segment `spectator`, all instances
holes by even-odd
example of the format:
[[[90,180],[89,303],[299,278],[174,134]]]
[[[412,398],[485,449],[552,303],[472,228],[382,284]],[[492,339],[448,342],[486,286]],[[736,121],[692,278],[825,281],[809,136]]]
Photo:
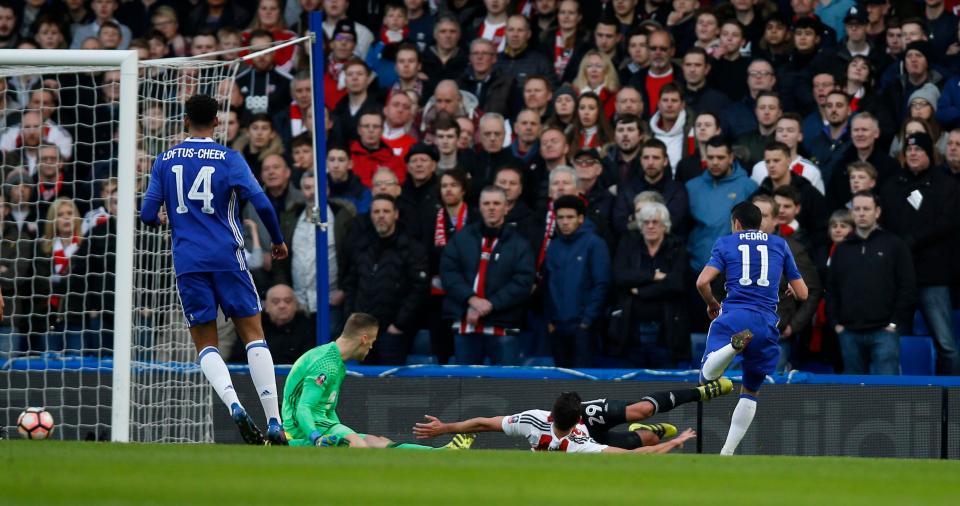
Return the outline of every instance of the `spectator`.
[[[615,201],[614,197],[607,189],[598,183],[602,170],[601,157],[595,149],[587,149],[578,151],[573,163],[576,173],[581,197],[585,202],[585,214],[592,223],[595,234],[605,240],[610,248],[616,243],[612,227],[613,210]]]
[[[14,177],[9,177],[0,198],[0,287],[3,293],[3,309],[0,313],[0,357],[4,359],[13,358],[18,352],[26,351],[25,332],[29,326],[29,315],[32,310],[29,305],[31,284],[34,265],[33,259],[36,235],[27,229],[21,230],[12,215],[13,210],[9,203],[13,192],[20,193],[19,182],[13,186]],[[20,180],[22,175],[15,178]],[[4,15],[0,9],[0,16]]]
[[[643,98],[638,90],[629,84],[624,86],[618,91],[616,101],[616,110],[615,119],[620,116],[630,114],[640,117],[644,116],[644,103]]]
[[[0,150],[6,153],[15,152],[20,155],[23,167],[31,175],[36,173],[38,161],[38,149],[41,144],[48,144],[56,146],[62,159],[70,159],[73,154],[73,140],[69,133],[51,120],[44,121],[40,113],[33,110],[29,110],[23,114],[20,125],[10,127],[0,135]]]
[[[644,140],[644,132],[642,122],[639,117],[631,114],[618,115],[615,124],[614,138],[615,143],[608,148],[603,160],[604,169],[602,180],[604,187],[616,186],[618,189],[641,174],[640,155],[640,147]]]
[[[446,364],[454,352],[452,321],[445,319],[442,311],[445,292],[440,274],[440,261],[446,245],[467,225],[479,221],[478,211],[469,208],[465,201],[469,184],[467,173],[461,169],[454,168],[446,171],[440,176],[440,201],[437,206],[432,237],[425,237],[429,245],[429,273],[431,277],[431,284],[427,318],[431,337],[431,349],[440,364]]]
[[[372,183],[372,177],[377,168],[383,166],[393,171],[401,185],[406,177],[406,168],[401,158],[397,157],[390,148],[382,142],[382,136],[384,119],[382,113],[377,110],[367,110],[358,112],[359,120],[357,126],[359,139],[352,142],[350,146],[350,155],[353,165],[352,170],[364,185],[370,187]]]
[[[241,134],[230,147],[240,152],[251,169],[258,182],[262,182],[261,173],[261,165],[268,156],[283,154],[283,145],[273,128],[273,124],[269,116],[265,113],[257,113],[252,116],[245,134]]]
[[[806,178],[822,195],[824,191],[824,182],[819,168],[811,161],[799,155],[798,149],[803,138],[801,118],[795,113],[785,113],[777,122],[774,138],[776,142],[784,143],[790,150],[789,163],[791,172]],[[751,178],[759,184],[769,175],[765,160],[761,160],[753,166]]]
[[[244,98],[246,109],[253,113],[267,113],[273,115],[279,113],[290,105],[291,101],[290,91],[292,77],[286,72],[276,67],[272,52],[252,58],[251,67],[240,72],[236,77],[236,81]],[[249,42],[251,46],[268,45],[274,42],[273,34],[265,30],[253,30],[250,35]]]
[[[646,102],[644,110],[651,115],[658,112],[663,88],[666,84],[676,82],[678,90],[683,88],[683,74],[680,67],[672,62],[675,52],[675,46],[674,37],[666,30],[656,30],[649,34],[647,47],[650,53],[650,64],[646,71],[642,71],[635,75],[630,83],[637,89],[645,92]]]
[[[748,91],[747,82],[737,79],[731,79],[730,76],[744,76],[748,74],[747,69],[750,63],[749,59],[742,55],[742,50],[747,42],[743,25],[735,19],[730,19],[722,23],[720,33],[720,44],[718,52],[715,56],[716,62],[712,68],[710,85],[725,95],[731,102],[738,102]]]
[[[522,178],[521,169],[514,167],[507,166],[498,170],[495,176],[494,185],[503,191],[506,197],[505,225],[514,228],[523,238],[528,238],[532,235],[533,221],[533,214],[531,209],[521,197],[525,188]]]
[[[696,11],[700,6],[699,2],[695,0],[681,0],[672,3],[672,9],[666,21],[665,25],[671,33],[675,36],[676,40],[677,53],[683,55],[694,43],[697,39],[695,30],[696,22],[695,17]]]
[[[834,75],[828,70],[817,70],[811,79],[812,85],[813,111],[808,113],[802,120],[802,132],[804,141],[811,141],[822,132],[824,125],[828,123],[826,119],[827,114],[826,107],[828,95],[838,89],[838,83]],[[798,80],[795,82],[783,83],[787,89],[805,88],[805,83]],[[806,142],[803,147],[808,150]]]
[[[280,364],[293,364],[302,354],[316,346],[316,324],[313,318],[305,314],[301,310],[293,289],[289,285],[279,284],[270,288],[267,292],[262,320],[263,331],[266,342],[270,349],[275,363]]]
[[[302,177],[307,173],[311,173],[315,172],[314,166],[313,147],[313,142],[311,134],[307,131],[293,139],[289,145],[291,150],[292,168],[293,173],[292,177],[292,181],[295,187],[300,188]]]
[[[407,155],[406,161],[408,166],[409,176],[401,187],[401,193],[397,201],[397,206],[400,213],[400,220],[404,225],[408,234],[412,239],[425,241],[429,234],[429,226],[433,221],[425,218],[438,208],[439,188],[439,179],[436,174],[437,163],[439,159],[439,154],[435,146],[419,143],[411,148]]]
[[[855,233],[838,245],[831,259],[826,292],[827,315],[829,324],[838,334],[846,374],[899,374],[899,329],[911,322],[915,288],[913,265],[909,249],[896,235],[877,226],[882,209],[873,193],[862,192],[854,195],[852,212],[855,223]]]
[[[499,168],[506,166],[521,167],[521,161],[514,157],[510,149],[504,149],[504,143],[506,135],[505,130],[506,126],[504,117],[498,113],[487,112],[480,120],[480,129],[481,150],[477,158],[476,172],[470,175],[476,184],[488,185],[493,183],[493,176]]]
[[[272,116],[274,128],[285,146],[294,138],[307,131],[307,126],[304,121],[305,114],[312,109],[312,84],[309,72],[301,71],[294,75],[290,84],[290,93],[293,99],[289,105]]]
[[[473,133],[477,128],[482,113],[478,109],[478,98],[471,93],[460,90],[456,82],[452,80],[445,80],[438,83],[433,96],[427,102],[423,109],[420,127],[420,132],[425,133],[433,130],[433,123],[442,113],[454,118],[468,122],[473,129],[469,135],[464,135],[465,139],[470,141],[468,146],[461,146],[461,149],[473,149]],[[461,125],[461,132],[466,131],[466,127]]]
[[[444,302],[444,317],[455,322],[455,353],[459,365],[482,364],[487,357],[494,365],[514,365],[518,360],[516,335],[525,317],[526,304],[534,283],[534,260],[528,242],[511,227],[504,227],[504,219],[507,213],[507,196],[500,188],[487,187],[480,194],[480,211],[484,221],[467,226],[457,234],[444,250],[440,266],[443,286],[447,293]]]
[[[876,173],[875,177],[881,185],[894,176],[900,169],[896,161],[881,149],[876,149],[881,136],[880,126],[876,117],[868,112],[861,112],[853,117],[851,121],[851,141],[854,149],[848,150],[847,154],[838,166],[838,170],[832,177],[826,193],[828,208],[832,210],[838,209],[849,203],[852,195],[849,185],[848,168],[855,162],[863,162],[868,163],[874,168]]]
[[[530,166],[539,155],[539,138],[542,128],[539,115],[534,111],[528,109],[524,109],[518,113],[514,126],[515,132],[514,139],[511,145],[511,152],[515,158],[519,159],[524,166]]]
[[[573,77],[573,72],[577,70],[577,66],[570,65],[575,53],[588,43],[587,36],[590,30],[582,25],[582,15],[580,2],[576,0],[562,0],[557,3],[557,29],[555,35],[551,33],[547,38],[547,42],[542,50],[544,54],[553,55],[553,73],[556,77],[556,82],[570,82]]]
[[[952,323],[952,307],[950,293],[950,272],[944,272],[945,267],[952,265],[954,252],[952,235],[957,231],[958,204],[956,183],[940,171],[932,170],[934,147],[931,137],[921,132],[907,136],[903,169],[898,176],[885,184],[880,193],[881,204],[885,210],[883,224],[888,230],[902,239],[914,261],[919,306],[932,333],[937,353],[937,375],[960,375],[960,359]]]
[[[264,158],[262,168],[262,178],[264,190],[276,213],[284,237],[292,237],[298,218],[306,203],[304,194],[291,183],[291,170],[282,155],[272,154]],[[291,261],[289,257],[283,260],[274,260],[269,268],[270,276],[266,286],[272,286],[278,284],[292,285],[291,270]],[[268,233],[265,227],[261,227],[260,236],[267,237]]]
[[[397,78],[389,89],[390,96],[399,92],[406,92],[418,107],[424,105],[433,93],[432,83],[422,71],[421,57],[415,45],[410,43],[403,43],[398,46],[394,68]],[[380,87],[385,87],[382,82]]]
[[[708,260],[715,241],[719,237],[730,232],[729,213],[733,206],[744,201],[757,190],[757,185],[747,177],[746,172],[734,158],[730,142],[717,136],[707,142],[706,152],[707,170],[700,176],[687,182],[686,188],[690,204],[690,213],[693,223],[687,246],[691,266],[694,272],[700,272]]]
[[[153,13],[150,19],[153,28],[163,34],[167,44],[169,56],[180,57],[187,56],[189,47],[186,39],[180,32],[178,17],[176,11],[171,7],[164,5],[160,5]],[[108,26],[115,23],[111,21],[103,24],[100,28],[101,32],[104,26]],[[112,48],[119,48],[119,46],[112,46]],[[123,43],[121,38],[120,44]],[[122,36],[122,28],[120,32]]]
[[[721,53],[721,47],[719,17],[712,9],[700,9],[695,18],[695,32],[697,40],[694,43],[694,47],[703,49],[707,55],[714,59],[718,58]]]
[[[634,199],[639,194],[646,191],[655,191],[661,195],[670,213],[674,231],[678,237],[682,237],[685,232],[689,210],[687,192],[683,185],[669,176],[669,162],[666,145],[657,138],[645,141],[640,149],[640,160],[642,171],[642,177],[636,177],[623,184],[619,185],[613,214],[614,228],[618,235],[625,234],[635,215]]]
[[[673,179],[682,184],[701,175],[706,167],[705,149],[708,141],[715,136],[723,134],[720,124],[718,113],[706,111],[696,114],[692,132],[693,136],[692,143],[688,135],[688,147],[684,151],[685,155],[678,164]]]
[[[343,199],[349,202],[356,208],[356,212],[361,214],[368,213],[372,196],[369,188],[363,184],[352,170],[352,162],[346,149],[338,146],[331,146],[327,154],[327,180],[330,197]]]
[[[315,180],[313,172],[305,175],[302,181],[302,190],[306,205],[298,217],[291,238],[291,268],[293,288],[300,307],[311,317],[315,317],[318,309],[316,275],[317,270],[316,247],[316,226],[311,217],[315,195]],[[341,320],[343,315],[335,313],[340,309],[343,300],[337,301],[338,297],[342,299],[342,293],[337,282],[338,276],[337,248],[336,233],[338,223],[334,213],[328,203],[326,217],[327,223],[328,282],[331,322]]]
[[[740,134],[737,138],[737,146],[744,151],[739,157],[748,166],[752,167],[763,159],[763,151],[767,144],[774,141],[777,123],[783,114],[779,96],[773,91],[761,91],[756,98],[753,113],[756,124],[754,129]]]
[[[354,50],[357,37],[352,23],[345,21],[338,24],[334,30],[332,39],[329,43],[330,49],[326,64],[326,71],[324,75],[324,102],[327,109],[333,110],[348,93],[345,72],[347,64],[355,60]],[[362,89],[355,80],[355,94],[365,92],[367,88],[365,80]],[[367,97],[362,96],[361,101]]]
[[[447,170],[460,168],[469,174],[475,170],[475,158],[471,150],[459,150],[458,142],[462,133],[460,124],[449,115],[445,115],[434,121],[432,134],[433,144],[437,147],[439,155],[438,169],[441,173]]]
[[[355,55],[363,61],[366,57],[368,52],[375,39],[371,31],[361,23],[347,19],[347,11],[349,4],[349,0],[323,0],[323,9],[324,15],[323,30],[328,40],[332,39],[335,33],[340,31],[335,29],[339,22],[343,21],[351,23],[356,37],[356,46],[354,50]]]
[[[778,232],[785,237],[793,237],[809,249],[822,242],[821,238],[826,236],[824,228],[827,220],[827,214],[824,197],[812,185],[806,178],[796,175],[789,167],[790,150],[784,143],[774,142],[767,145],[764,154],[765,164],[769,175],[761,182],[756,194],[773,197],[782,213],[777,216],[781,222]],[[781,188],[793,188],[795,192],[777,192]],[[796,219],[791,215],[796,208]]]
[[[944,80],[942,74],[931,66],[935,54],[932,49],[931,43],[924,40],[907,43],[904,58],[904,73],[891,82],[884,92],[883,103],[887,104],[895,121],[902,122],[909,114],[909,97],[924,84],[931,83],[939,89],[942,85]]]
[[[8,173],[4,182],[4,196],[9,209],[9,220],[14,223],[20,236],[24,238],[35,239],[40,232],[38,225],[38,212],[37,205],[34,195],[34,181],[23,169],[17,169]]]
[[[0,79],[0,130],[4,130],[19,123],[21,119],[21,113],[22,105],[17,100],[15,93],[8,91],[8,84],[6,79]],[[0,7],[0,23],[2,23],[3,7]]]
[[[79,26],[73,31],[73,35],[71,49],[79,49],[83,41],[90,37],[96,37],[101,25],[108,22],[116,23],[120,28],[123,36],[119,49],[127,49],[131,40],[132,36],[131,30],[125,25],[122,24],[113,16],[119,7],[119,0],[92,0],[90,6],[94,16],[94,20],[88,24]],[[68,32],[63,32],[64,37]]]
[[[15,49],[19,39],[19,34],[17,33],[18,19],[18,14],[13,2],[6,0],[0,3],[0,49]]]
[[[681,89],[677,84],[670,83],[661,87],[658,110],[650,120],[649,126],[654,136],[660,140],[667,146],[672,175],[683,154],[685,140],[692,124],[688,124],[688,117]]]
[[[683,80],[685,84],[683,92],[687,106],[696,114],[707,111],[717,113],[726,109],[731,102],[725,95],[708,84],[712,70],[711,60],[708,56],[707,51],[698,47],[689,49],[683,56],[682,63]]]
[[[427,0],[405,0],[404,3],[408,17],[409,35],[409,39],[417,44],[418,51],[423,52],[434,42],[434,32],[435,22],[434,17],[430,9],[427,5]]]
[[[857,192],[866,191],[877,193],[878,189],[877,184],[877,170],[868,162],[857,161],[850,164],[847,169],[848,176],[848,190],[851,196]],[[852,205],[852,201],[848,201],[844,207],[848,210]]]
[[[422,245],[399,230],[396,225],[399,217],[395,199],[389,195],[379,194],[373,198],[370,216],[376,235],[370,235],[353,253],[357,255],[352,261],[346,275],[344,290],[346,294],[345,313],[364,312],[375,316],[382,326],[377,340],[378,344],[367,358],[370,363],[381,365],[405,365],[409,345],[408,336],[419,328],[418,314],[427,294],[428,286],[426,253]]]
[[[594,228],[591,222],[584,219],[586,208],[582,199],[575,196],[563,196],[553,201],[559,235],[547,249],[544,275],[546,288],[546,316],[555,366],[560,367],[591,367],[595,352],[594,336],[603,311],[610,279],[610,256],[605,242],[593,232]]]
[[[541,54],[531,42],[532,33],[529,20],[522,15],[513,15],[508,18],[505,31],[505,47],[502,55],[498,60],[496,66],[505,74],[514,77],[514,82],[517,87],[514,91],[514,95],[518,95],[523,91],[522,87],[529,76],[543,76],[550,75],[551,66],[546,57]]]
[[[952,177],[955,181],[960,182],[960,129],[954,129],[949,132],[947,136],[945,159],[943,164],[940,167],[945,174]]]
[[[558,88],[553,98],[553,106],[554,114],[548,122],[549,126],[558,128],[562,131],[567,131],[573,122],[576,111],[576,105],[577,95],[573,87],[565,84]]]
[[[798,301],[786,293],[787,281],[782,278],[779,290],[780,303],[777,307],[780,342],[780,357],[776,368],[777,372],[791,371],[790,364],[796,366],[801,355],[801,345],[807,342],[812,321],[820,303],[822,288],[817,270],[806,248],[788,236],[785,240],[796,262],[798,270],[808,287],[809,297],[803,301]],[[760,209],[762,217],[760,231],[771,235],[778,234],[777,217],[779,210],[774,199],[766,195],[755,195],[750,201]]]
[[[188,34],[195,34],[206,30],[215,32],[225,27],[235,27],[246,26],[251,18],[250,13],[242,6],[231,0],[206,0],[190,11]],[[223,39],[218,32],[218,37],[223,43]]]
[[[289,41],[297,37],[297,33],[287,29],[286,22],[281,12],[281,0],[258,0],[257,9],[248,29],[243,34],[244,45],[252,45],[250,41],[253,33],[259,30],[269,32],[275,42]],[[298,57],[298,45],[292,45],[273,51],[271,55],[276,69],[282,72],[290,73]]]
[[[112,22],[107,22],[102,25],[97,33],[97,39],[87,38],[82,44],[82,49],[88,49],[88,43],[91,41],[96,41],[98,47],[89,47],[89,49],[106,49],[113,50],[118,49],[122,39],[122,33],[118,25]]]
[[[496,45],[486,38],[475,38],[470,44],[470,63],[465,72],[459,80],[460,88],[471,93],[477,97],[480,109],[486,112],[494,112],[505,115],[509,113],[510,105],[515,103],[515,78],[496,67],[497,59]],[[486,0],[502,2],[504,0]]]
[[[455,16],[447,14],[441,14],[437,19],[433,29],[433,37],[436,43],[422,52],[422,65],[431,70],[429,78],[430,89],[435,89],[441,80],[457,80],[466,70],[469,60],[467,53],[461,46],[461,27]]]
[[[34,177],[34,181],[36,185],[36,198],[38,205],[38,216],[47,216],[47,207],[57,199],[72,199],[77,191],[76,184],[71,178],[67,178],[63,166],[57,146],[43,144],[37,150],[37,171]]]
[[[68,198],[54,200],[45,214],[46,218],[38,255],[34,259],[33,297],[32,306],[37,325],[32,328],[46,330],[44,350],[77,354],[84,349],[83,336],[86,312],[85,301],[87,262],[88,258],[87,243],[80,234],[82,219],[75,203]]]
[[[577,149],[594,148],[603,151],[607,145],[613,141],[613,137],[608,120],[604,113],[602,99],[590,90],[580,94],[576,102],[576,113],[570,130],[569,143]],[[583,61],[589,61],[589,57]]]
[[[534,112],[538,115],[541,124],[545,124],[550,118],[553,113],[552,108],[552,100],[553,98],[552,87],[547,77],[540,75],[528,75],[523,84],[523,96],[524,108],[528,109]]]
[[[724,112],[724,131],[738,139],[745,134],[755,131],[758,127],[758,99],[761,92],[772,92],[776,85],[776,75],[770,62],[760,59],[754,59],[746,68],[746,92]],[[765,126],[769,134],[772,130],[772,124],[779,118],[775,118]],[[781,110],[778,96],[777,98],[777,108]]]
[[[601,52],[594,50],[589,50],[580,62],[577,75],[572,84],[581,97],[587,93],[595,94],[600,104],[600,113],[604,115],[608,121],[612,119],[616,111],[616,95],[620,87],[619,79],[611,60]]]
[[[405,34],[408,30],[406,7],[393,3],[388,3],[384,8],[383,20],[379,38],[371,47],[365,60],[367,64],[379,79],[381,88],[385,91],[390,89],[397,81],[397,57],[402,44],[407,45],[416,56],[419,52],[416,45],[406,42]],[[419,56],[414,57],[419,64]],[[406,78],[410,81],[410,75]]]
[[[199,56],[208,54],[217,51],[218,49],[219,42],[215,33],[211,31],[203,31],[196,34],[190,39],[190,45],[189,52],[190,56]],[[213,56],[205,58],[216,59],[217,57]]]
[[[672,368],[680,361],[690,360],[689,322],[684,290],[688,260],[683,241],[671,233],[670,213],[662,203],[638,203],[636,217],[638,228],[625,233],[617,250],[613,268],[613,284],[616,290],[616,301],[610,327],[610,353],[614,356],[624,357],[631,367]]]
[[[401,158],[405,158],[409,149],[417,142],[416,132],[411,129],[415,113],[416,103],[407,92],[396,92],[391,94],[384,109],[384,131],[381,139],[384,144],[391,148],[394,154]]]
[[[632,28],[628,33],[626,38],[627,46],[627,57],[622,59],[618,67],[618,75],[620,82],[626,84],[632,82],[635,77],[646,70],[650,64],[650,52],[648,46],[648,31],[636,28]]]
[[[485,17],[477,17],[473,22],[469,33],[478,34],[478,38],[490,42],[491,49],[496,53],[504,51],[506,44],[506,33],[508,17],[507,10],[509,2],[505,0],[483,0],[486,13]],[[473,48],[471,43],[471,51]]]

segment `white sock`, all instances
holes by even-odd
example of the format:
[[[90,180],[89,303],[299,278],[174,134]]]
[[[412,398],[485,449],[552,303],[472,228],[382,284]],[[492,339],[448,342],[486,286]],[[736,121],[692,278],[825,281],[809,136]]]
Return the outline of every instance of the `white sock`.
[[[742,394],[732,416],[731,424],[726,441],[721,451],[721,455],[733,455],[735,451],[752,422],[756,411],[757,402],[756,398],[747,394]]]
[[[708,381],[714,380],[720,377],[725,370],[736,355],[736,351],[730,343],[709,354],[702,367],[701,372],[701,376]]]
[[[229,372],[217,348],[213,346],[208,346],[199,352],[198,357],[198,361],[202,371],[209,382],[229,410],[234,403],[240,404],[237,394],[233,386]]]
[[[252,380],[257,390],[267,420],[274,419],[280,422],[276,381],[272,356],[264,340],[251,341],[246,346],[248,363]]]

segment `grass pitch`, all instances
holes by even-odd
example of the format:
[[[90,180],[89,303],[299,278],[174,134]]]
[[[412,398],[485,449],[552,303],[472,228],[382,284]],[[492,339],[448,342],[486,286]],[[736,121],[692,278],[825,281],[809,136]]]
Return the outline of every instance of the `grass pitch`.
[[[960,461],[741,456],[727,458],[711,455],[583,455],[513,451],[465,451],[367,450],[300,448],[263,448],[221,445],[161,445],[86,443],[51,441],[1,441],[0,450],[0,505],[117,504],[240,505],[244,504],[333,505],[351,504],[426,505],[574,504],[578,506],[606,504],[787,505],[956,505],[960,495]]]

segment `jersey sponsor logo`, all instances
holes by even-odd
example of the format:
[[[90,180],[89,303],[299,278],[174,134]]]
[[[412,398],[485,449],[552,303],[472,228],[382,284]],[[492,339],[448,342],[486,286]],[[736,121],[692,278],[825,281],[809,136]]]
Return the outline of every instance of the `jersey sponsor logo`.
[[[268,389],[264,389],[260,394],[261,397],[266,397],[270,395],[271,395],[271,391]]]
[[[315,383],[318,386],[322,386],[322,385],[326,379],[326,378],[325,374],[322,374],[316,378]]]
[[[518,422],[520,418],[518,415],[511,416],[508,422],[508,423],[513,424],[519,423]]]

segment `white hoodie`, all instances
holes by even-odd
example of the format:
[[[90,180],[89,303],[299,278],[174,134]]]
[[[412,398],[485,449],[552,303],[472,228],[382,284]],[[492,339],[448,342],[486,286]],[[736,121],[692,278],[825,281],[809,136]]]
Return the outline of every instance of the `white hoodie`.
[[[673,175],[675,175],[677,165],[683,156],[683,150],[685,138],[684,129],[686,122],[686,111],[682,109],[673,127],[669,131],[665,131],[658,126],[661,115],[659,110],[651,119],[649,124],[655,137],[666,144],[668,156]]]

